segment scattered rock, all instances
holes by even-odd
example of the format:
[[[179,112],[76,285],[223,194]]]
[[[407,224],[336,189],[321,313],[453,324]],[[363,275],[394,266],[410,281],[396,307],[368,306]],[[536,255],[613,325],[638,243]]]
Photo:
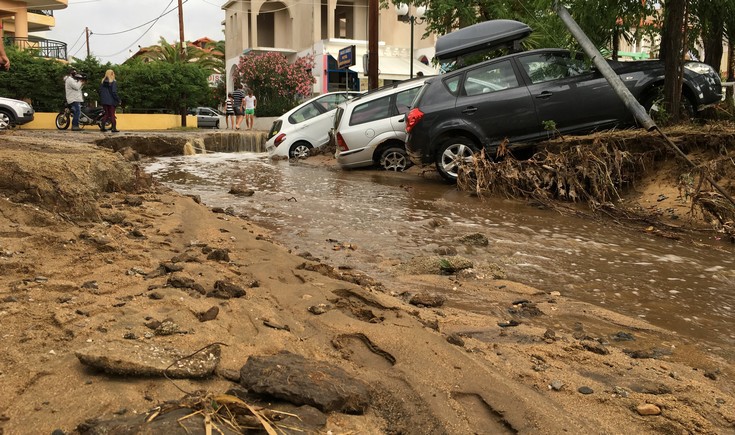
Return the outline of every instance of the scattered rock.
[[[309,312],[315,315],[319,315],[323,314],[327,312],[332,308],[329,304],[317,304],[319,305],[309,306],[307,309]]]
[[[126,433],[131,434],[155,434],[178,435],[187,435],[199,433],[204,433],[205,417],[194,409],[183,407],[159,414],[149,421],[149,416],[153,413],[146,413],[109,419],[89,419],[76,427],[76,431],[81,435],[118,434]],[[233,435],[242,433],[224,425],[218,425],[218,434],[225,435]]]
[[[540,316],[544,314],[537,306],[536,304],[526,300],[521,300],[523,301],[513,302],[512,307],[507,310],[511,314],[523,317],[536,317]]]
[[[127,197],[126,195],[124,202],[126,205],[133,206],[138,207],[136,206],[141,206],[143,203],[143,198],[139,196],[128,195]]]
[[[180,262],[181,263],[168,262],[164,262],[159,265],[168,273],[177,272],[181,272],[184,268],[184,264]]]
[[[263,325],[274,329],[281,330],[289,331],[290,333],[290,328],[288,325],[282,324],[272,321],[269,319],[263,319]]]
[[[625,332],[619,331],[611,336],[612,341],[634,341],[635,339],[633,335]]]
[[[606,347],[600,343],[596,341],[589,340],[585,340],[580,343],[583,348],[588,351],[601,355],[609,355],[610,351]]]
[[[190,356],[191,352],[128,341],[108,342],[101,345],[96,345],[74,352],[82,364],[99,369],[107,373],[121,375],[144,376],[163,376],[164,372],[171,378],[202,378],[212,374],[220,359],[220,345],[213,345],[202,351]]]
[[[250,391],[259,394],[266,394],[289,402],[295,405],[308,405],[313,406],[324,412],[336,411],[360,414],[366,410],[370,399],[367,385],[353,378],[340,368],[324,362],[308,360],[299,355],[284,352],[271,356],[250,356],[240,371],[240,383]]]
[[[247,196],[245,197],[253,196],[255,192],[253,189],[251,189],[244,185],[233,185],[228,193],[238,196]]]
[[[154,291],[154,292],[149,293],[148,297],[153,300],[161,300],[165,297],[164,296],[162,293]]]
[[[644,416],[657,415],[661,415],[661,410],[657,405],[651,404],[646,403],[646,404],[637,405],[636,410],[638,414]]]
[[[88,281],[84,282],[81,286],[81,288],[86,289],[99,289],[97,281],[91,280],[93,281]]]
[[[594,393],[594,390],[591,388],[587,386],[580,386],[577,391],[582,394],[587,395]]]
[[[194,279],[191,278],[182,274],[174,273],[168,278],[167,283],[168,285],[175,288],[193,288],[195,283]]]
[[[452,333],[446,337],[447,342],[454,345],[461,347],[464,347],[465,343],[463,339],[460,335],[456,333]]]
[[[553,342],[557,339],[555,331],[551,329],[547,329],[544,333],[543,335],[544,339],[548,342]]]
[[[713,380],[717,380],[720,370],[718,369],[714,369],[716,370],[708,370],[704,372],[704,376],[709,379]]]
[[[208,311],[196,313],[196,316],[200,322],[204,322],[214,320],[216,319],[219,313],[219,307],[215,306],[214,306],[207,310]]]
[[[630,385],[630,389],[635,392],[643,394],[660,395],[667,394],[671,394],[672,392],[671,388],[664,384],[655,382],[643,382],[645,383]]]
[[[111,212],[113,213],[108,213],[104,214],[101,216],[103,220],[108,222],[112,224],[119,225],[125,222],[126,216],[126,214],[122,212]]]
[[[154,331],[155,335],[162,336],[166,336],[175,334],[180,333],[180,326],[176,323],[170,320],[164,320]]]
[[[470,260],[461,256],[452,256],[448,258],[439,256],[416,256],[407,262],[404,267],[410,274],[451,274],[463,269],[468,269],[473,267],[473,262]]]
[[[562,381],[558,380],[554,380],[549,384],[549,388],[555,391],[560,391],[565,385]]]
[[[227,250],[223,249],[214,249],[208,254],[207,258],[208,260],[219,261],[229,262],[230,260],[229,254]]]
[[[186,194],[186,196],[194,200],[195,203],[200,204],[201,204],[201,197],[200,195],[190,194]]]
[[[472,246],[485,247],[489,245],[489,241],[487,237],[480,233],[473,233],[464,236],[459,239],[459,243],[460,242],[466,245]]]
[[[518,326],[522,323],[512,319],[506,322],[499,322],[496,324],[502,328],[513,327]]]
[[[453,247],[443,246],[434,250],[435,253],[440,256],[453,256],[457,255],[457,249]]]
[[[657,359],[663,356],[671,355],[672,351],[669,349],[655,348],[648,350],[637,350],[623,349],[623,352],[632,358],[637,359]]]
[[[440,307],[446,302],[446,298],[444,296],[440,295],[425,293],[419,293],[412,296],[409,301],[410,305],[429,307]]]
[[[227,280],[219,280],[215,282],[213,291],[208,293],[206,297],[211,297],[223,299],[238,298],[246,296],[246,292],[244,288]]]

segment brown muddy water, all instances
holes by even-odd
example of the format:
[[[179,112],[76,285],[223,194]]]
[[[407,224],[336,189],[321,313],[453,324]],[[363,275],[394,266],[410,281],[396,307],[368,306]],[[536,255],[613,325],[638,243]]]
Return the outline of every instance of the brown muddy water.
[[[720,354],[735,357],[735,245],[705,239],[696,244],[667,240],[618,226],[561,215],[553,211],[536,209],[523,202],[498,199],[478,199],[438,180],[428,180],[413,174],[387,173],[375,170],[346,171],[283,161],[271,162],[266,155],[258,153],[211,154],[155,159],[146,164],[146,170],[163,183],[182,193],[200,195],[203,203],[211,207],[233,207],[236,214],[244,214],[259,225],[274,230],[278,242],[299,252],[308,252],[335,266],[348,266],[363,271],[388,285],[390,274],[385,265],[407,260],[417,255],[429,255],[440,246],[452,246],[462,255],[477,261],[495,262],[505,270],[509,278],[549,292],[553,291],[625,314],[643,318],[655,325],[671,330]],[[490,239],[490,246],[468,248],[457,242],[458,237],[479,231]],[[243,183],[257,192],[251,197],[237,197],[227,193],[232,185]],[[470,300],[454,302],[480,312],[483,307]],[[334,250],[347,245],[354,245],[355,249]]]

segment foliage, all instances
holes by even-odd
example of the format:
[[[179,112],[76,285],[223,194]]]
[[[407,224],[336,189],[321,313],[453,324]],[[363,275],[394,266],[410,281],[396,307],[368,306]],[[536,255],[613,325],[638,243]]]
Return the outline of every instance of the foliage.
[[[161,37],[159,41],[159,45],[148,47],[146,52],[140,56],[143,60],[151,61],[173,63],[185,62],[186,63],[195,63],[205,68],[214,72],[222,71],[223,60],[224,54],[220,53],[221,56],[217,56],[214,51],[204,50],[196,46],[189,44],[186,47],[185,53],[182,54],[180,43],[169,44],[165,38]]]
[[[119,94],[125,106],[146,109],[153,109],[166,108],[178,113],[182,109],[206,104],[211,97],[207,79],[210,73],[207,69],[195,63],[142,62],[138,61],[124,64],[120,66],[117,76],[119,87]]]
[[[240,57],[235,80],[253,89],[254,93],[258,100],[258,115],[263,116],[277,116],[294,107],[303,98],[312,94],[312,86],[315,81],[311,71],[314,66],[313,56],[300,57],[291,65],[282,54],[272,53],[256,54],[250,53]]]
[[[0,72],[0,96],[29,101],[37,111],[55,111],[59,109],[64,99],[64,85],[62,79],[68,69],[65,65],[56,61],[38,57],[34,50],[18,50],[9,45],[6,50],[12,66],[10,70]]]

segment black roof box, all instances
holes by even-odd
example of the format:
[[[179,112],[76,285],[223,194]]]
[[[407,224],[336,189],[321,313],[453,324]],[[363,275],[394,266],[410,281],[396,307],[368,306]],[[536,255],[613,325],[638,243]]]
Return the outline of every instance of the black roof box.
[[[523,39],[532,33],[532,29],[527,24],[512,20],[492,20],[472,25],[442,36],[437,41],[435,47],[435,56],[440,60],[452,59],[457,57],[475,52],[489,50],[506,46]]]

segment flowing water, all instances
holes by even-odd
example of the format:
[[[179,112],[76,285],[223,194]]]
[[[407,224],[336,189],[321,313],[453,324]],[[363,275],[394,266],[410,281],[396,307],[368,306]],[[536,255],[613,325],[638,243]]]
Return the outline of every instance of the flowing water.
[[[714,350],[730,354],[735,343],[735,246],[714,240],[686,243],[659,238],[618,226],[560,215],[553,211],[535,209],[522,202],[493,199],[481,200],[442,182],[423,179],[413,174],[389,174],[376,170],[354,171],[320,168],[285,161],[271,162],[261,153],[217,153],[157,159],[147,164],[147,171],[167,185],[183,193],[200,195],[203,202],[211,207],[232,207],[262,226],[277,230],[275,238],[284,245],[323,258],[333,256],[335,243],[354,244],[359,248],[339,258],[339,265],[349,265],[381,279],[380,263],[387,259],[407,260],[417,254],[429,254],[438,246],[457,246],[457,237],[480,231],[492,241],[488,248],[476,248],[472,255],[481,255],[505,268],[509,278],[548,291],[554,291],[625,314],[644,318],[652,323],[704,343]],[[242,198],[228,194],[230,186],[242,183],[255,190],[255,196]]]

